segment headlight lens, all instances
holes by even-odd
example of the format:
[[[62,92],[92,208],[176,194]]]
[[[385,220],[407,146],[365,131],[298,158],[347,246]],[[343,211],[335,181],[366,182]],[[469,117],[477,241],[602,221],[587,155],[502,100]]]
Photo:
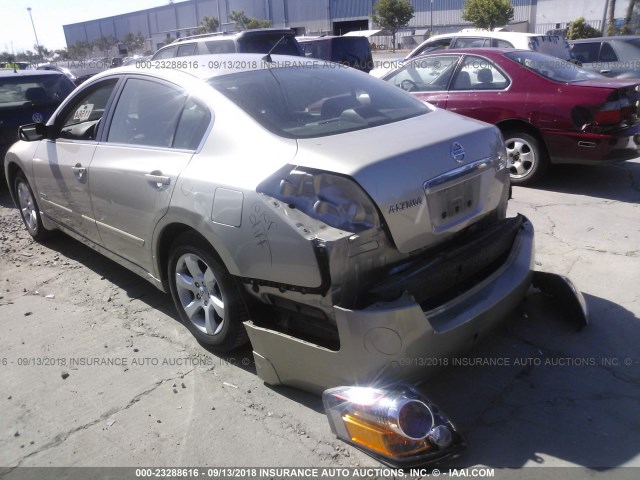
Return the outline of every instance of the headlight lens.
[[[401,386],[390,390],[365,387],[339,387],[327,390],[323,394],[323,402],[332,430],[337,437],[372,454],[382,461],[393,465],[422,464],[450,455],[464,446],[464,442],[453,426],[437,409],[412,388]]]
[[[287,166],[268,179],[258,187],[258,191],[266,194],[301,211],[310,217],[321,221],[335,228],[355,233],[379,226],[379,217],[375,206],[371,200],[359,186],[349,178],[325,172],[308,170]]]

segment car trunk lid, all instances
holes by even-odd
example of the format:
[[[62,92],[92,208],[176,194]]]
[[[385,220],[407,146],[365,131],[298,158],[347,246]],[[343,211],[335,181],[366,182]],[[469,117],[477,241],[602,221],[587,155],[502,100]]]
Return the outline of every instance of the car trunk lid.
[[[433,246],[482,218],[499,206],[508,183],[506,169],[496,172],[498,157],[504,149],[499,131],[491,125],[437,109],[431,113],[386,125],[338,135],[309,139],[299,140],[299,151],[293,163],[303,167],[318,168],[350,176],[357,181],[378,206],[398,250],[406,253]]]

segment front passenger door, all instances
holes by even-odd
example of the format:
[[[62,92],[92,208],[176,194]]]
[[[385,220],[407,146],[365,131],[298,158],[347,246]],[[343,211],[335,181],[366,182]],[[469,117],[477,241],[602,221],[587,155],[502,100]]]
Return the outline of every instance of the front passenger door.
[[[40,197],[40,205],[45,214],[57,222],[96,243],[101,243],[95,222],[90,200],[89,189],[91,180],[90,167],[97,144],[97,139],[101,129],[102,119],[118,80],[113,78],[98,83],[89,87],[75,99],[59,114],[54,123],[55,138],[40,142],[33,161],[33,172]]]

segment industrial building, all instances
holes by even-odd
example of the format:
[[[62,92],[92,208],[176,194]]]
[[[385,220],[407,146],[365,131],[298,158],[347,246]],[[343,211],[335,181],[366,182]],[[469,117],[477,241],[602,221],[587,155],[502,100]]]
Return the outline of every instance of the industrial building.
[[[186,0],[130,13],[63,26],[68,46],[80,41],[92,41],[111,36],[121,41],[127,33],[140,34],[146,39],[144,50],[153,51],[178,37],[198,33],[198,28],[205,16],[219,18],[221,31],[234,31],[235,25],[230,21],[229,14],[234,11],[244,11],[248,17],[271,21],[273,27],[294,29],[300,34],[343,34],[349,31],[373,29],[371,17],[376,0]],[[589,24],[598,29],[604,26],[608,0],[511,0],[514,7],[514,17],[510,25],[510,30],[543,33],[549,30],[566,27],[567,23],[583,16]],[[465,0],[408,0],[414,5],[415,15],[407,29],[399,33],[399,38],[412,35],[416,36],[451,32],[470,27],[460,16]],[[626,1],[617,1],[616,18],[624,17]],[[378,37],[373,40],[380,46],[392,40],[388,37]]]

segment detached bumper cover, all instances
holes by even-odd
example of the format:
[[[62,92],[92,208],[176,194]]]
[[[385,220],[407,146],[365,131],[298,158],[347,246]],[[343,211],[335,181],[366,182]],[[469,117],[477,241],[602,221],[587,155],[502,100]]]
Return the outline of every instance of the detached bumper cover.
[[[508,315],[523,299],[531,283],[534,257],[534,232],[531,223],[523,217],[504,263],[482,281],[463,293],[437,307],[424,311],[412,296],[406,293],[395,301],[375,303],[363,310],[352,310],[335,307],[337,327],[340,341],[340,350],[333,351],[272,330],[256,326],[250,321],[244,322],[253,347],[258,376],[267,383],[273,385],[284,384],[316,393],[341,385],[367,385],[381,387],[399,382],[417,383],[448,363],[448,358],[469,348]]]

